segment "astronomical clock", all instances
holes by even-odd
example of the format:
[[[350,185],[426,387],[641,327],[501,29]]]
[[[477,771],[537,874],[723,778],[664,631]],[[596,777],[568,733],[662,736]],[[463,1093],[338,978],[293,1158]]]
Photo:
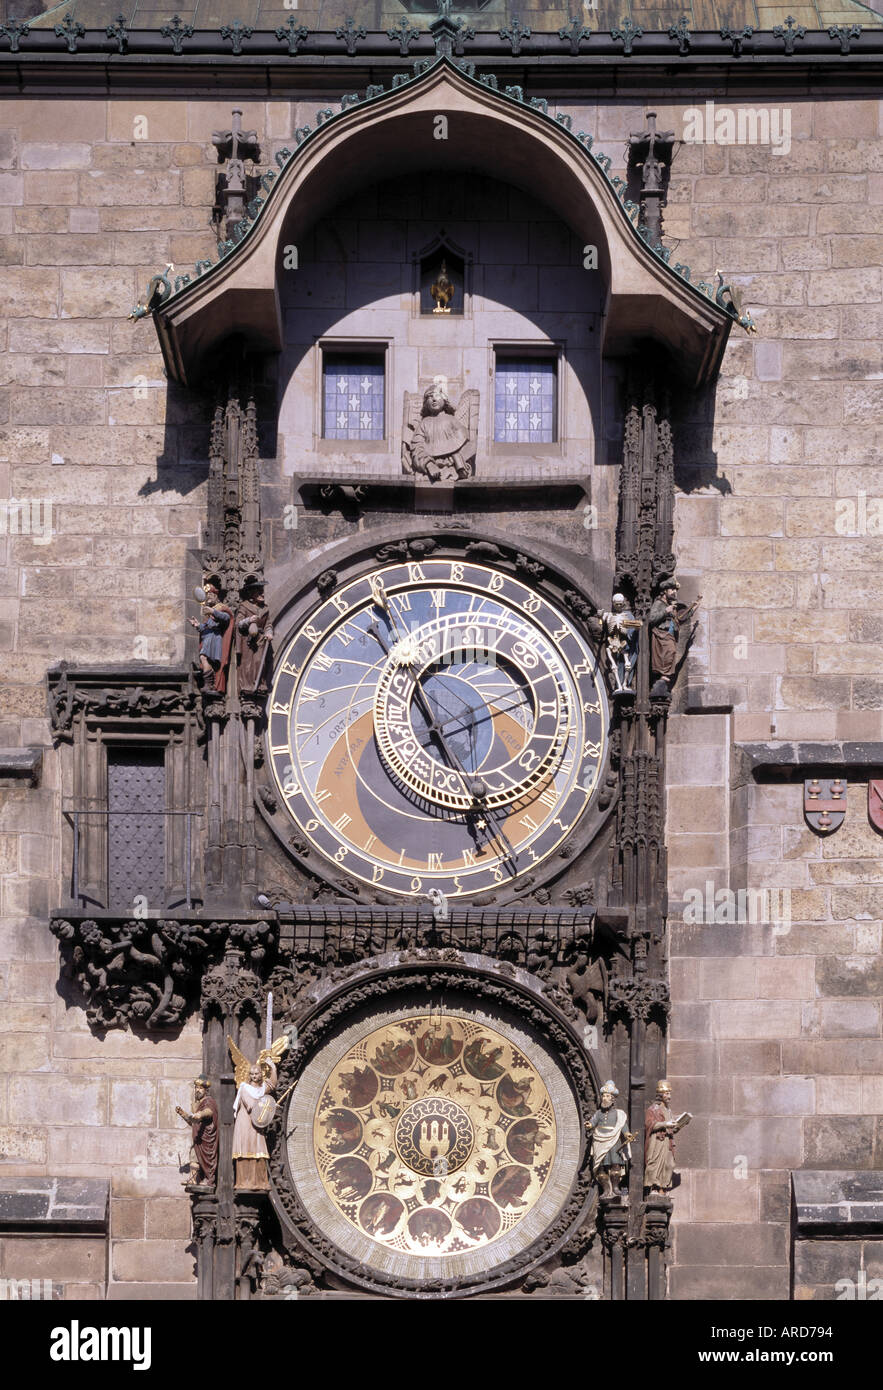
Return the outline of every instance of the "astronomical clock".
[[[603,989],[603,972],[592,954],[593,916],[578,891],[554,887],[611,819],[611,702],[599,658],[598,623],[570,574],[497,540],[469,538],[452,530],[350,553],[280,598],[258,802],[266,823],[304,878],[278,891],[299,970],[276,995],[293,1000],[297,1045],[283,1063],[279,1086],[295,1085],[283,1108],[271,1161],[273,1203],[293,1248],[324,1280],[386,1294],[444,1296],[507,1287],[557,1250],[572,1249],[594,1200],[584,1123],[595,1107],[597,1079],[585,1046],[586,1021]],[[564,981],[568,970],[582,972],[583,1008],[575,1008]],[[312,947],[334,945],[319,961]]]
[[[268,762],[274,785],[274,829],[327,867],[333,877],[403,902],[425,901],[435,891],[454,903],[517,890],[526,877],[546,876],[595,801],[608,750],[609,714],[605,683],[589,635],[573,613],[525,572],[510,572],[466,549],[455,556],[438,554],[371,565],[343,581],[293,628],[279,651],[267,716]]]

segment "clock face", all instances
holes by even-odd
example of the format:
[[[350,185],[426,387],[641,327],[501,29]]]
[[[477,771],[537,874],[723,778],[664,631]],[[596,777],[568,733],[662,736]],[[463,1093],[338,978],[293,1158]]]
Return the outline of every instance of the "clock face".
[[[318,607],[285,648],[276,673],[268,709],[271,770],[287,810],[307,841],[347,874],[386,893],[424,897],[434,888],[451,897],[465,897],[510,883],[554,854],[591,801],[606,752],[608,713],[603,682],[594,653],[566,615],[519,578],[472,560],[428,559],[389,564],[349,581]]]
[[[285,1128],[289,1173],[312,1222],[366,1272],[416,1280],[479,1277],[529,1247],[555,1218],[574,1179],[580,1152],[580,1121],[567,1078],[549,1046],[517,1024],[480,1007],[426,1009],[392,1007],[350,1024],[320,1048],[304,1069],[291,1100]]]

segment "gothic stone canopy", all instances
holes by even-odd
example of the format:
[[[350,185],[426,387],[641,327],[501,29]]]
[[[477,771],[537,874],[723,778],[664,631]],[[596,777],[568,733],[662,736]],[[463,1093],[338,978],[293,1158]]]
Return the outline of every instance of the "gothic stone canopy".
[[[563,122],[520,100],[521,88],[509,87],[509,96],[443,59],[389,91],[369,87],[367,101],[350,95],[310,133],[296,132],[297,148],[276,156],[282,172],[265,177],[267,192],[237,245],[227,243],[217,264],[200,263],[196,279],[176,278],[174,291],[169,283],[154,316],[169,375],[185,383],[198,377],[209,352],[235,331],[258,350],[278,351],[283,341],[277,277],[285,246],[297,246],[314,222],[336,204],[345,188],[349,193],[394,168],[402,174],[425,167],[428,157],[438,170],[479,169],[530,191],[549,205],[590,246],[597,248],[597,267],[607,288],[603,351],[620,354],[650,338],[664,344],[690,385],[715,376],[734,314],[667,264],[667,250],[652,251],[636,230],[615,184],[603,170],[611,164],[602,154],[595,158]],[[448,139],[433,140],[434,120],[447,117]]]

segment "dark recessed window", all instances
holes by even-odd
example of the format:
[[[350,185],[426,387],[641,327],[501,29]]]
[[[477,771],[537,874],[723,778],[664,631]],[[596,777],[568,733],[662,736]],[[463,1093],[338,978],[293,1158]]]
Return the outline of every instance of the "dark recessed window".
[[[557,361],[553,355],[514,355],[497,351],[495,362],[494,421],[494,441],[500,443],[525,444],[555,443],[557,439]]]
[[[146,899],[149,912],[158,913],[166,905],[165,812],[166,781],[163,750],[159,748],[131,747],[109,747],[107,756],[108,852],[108,908],[120,912],[133,912],[136,897]]]
[[[385,354],[381,351],[324,351],[323,356],[323,415],[322,434],[324,438],[359,441],[382,440],[385,436]]]

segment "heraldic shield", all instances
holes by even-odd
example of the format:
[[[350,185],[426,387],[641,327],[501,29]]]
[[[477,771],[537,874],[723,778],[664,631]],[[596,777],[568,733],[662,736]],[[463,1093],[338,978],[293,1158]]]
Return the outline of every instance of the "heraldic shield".
[[[883,833],[883,779],[869,779],[868,786],[868,815],[870,823],[879,833]]]
[[[819,835],[834,833],[842,824],[846,815],[847,783],[838,777],[831,779],[808,778],[804,784],[804,813],[807,824]]]

